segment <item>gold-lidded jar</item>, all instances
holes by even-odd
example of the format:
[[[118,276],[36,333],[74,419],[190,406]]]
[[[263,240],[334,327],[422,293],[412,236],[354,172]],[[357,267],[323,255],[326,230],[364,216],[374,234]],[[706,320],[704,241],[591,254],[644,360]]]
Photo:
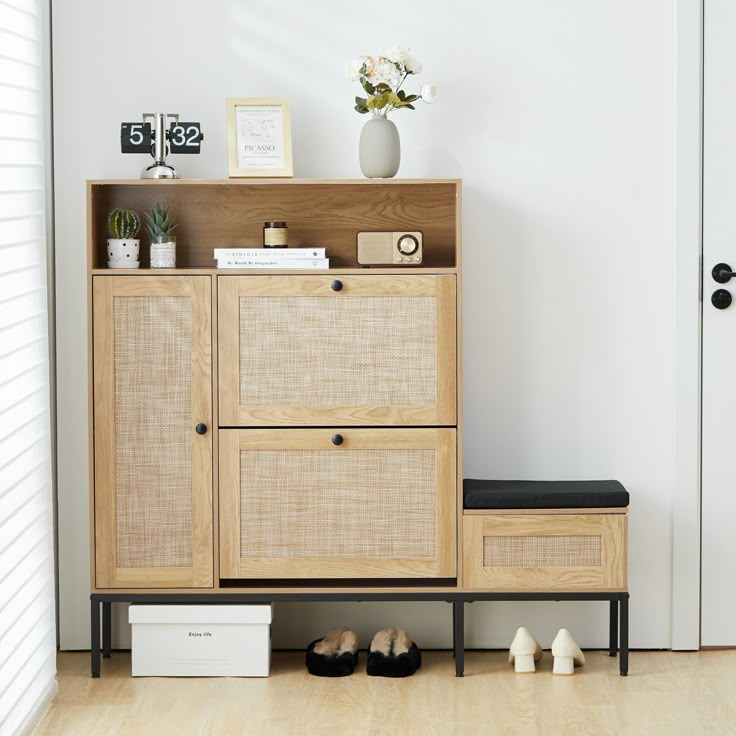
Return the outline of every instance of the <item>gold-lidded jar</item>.
[[[263,237],[263,246],[266,248],[288,248],[288,227],[286,222],[280,221],[268,221],[264,222]]]

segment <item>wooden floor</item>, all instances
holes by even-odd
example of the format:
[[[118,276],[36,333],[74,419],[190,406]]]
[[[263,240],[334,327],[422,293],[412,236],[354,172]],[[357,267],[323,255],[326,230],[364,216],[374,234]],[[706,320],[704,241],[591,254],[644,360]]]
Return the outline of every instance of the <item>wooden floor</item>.
[[[58,659],[59,693],[35,733],[82,736],[195,735],[209,736],[313,734],[419,736],[459,734],[594,734],[641,735],[704,734],[726,736],[736,733],[736,651],[714,651],[698,653],[632,652],[629,678],[618,677],[616,661],[602,652],[586,652],[587,664],[572,677],[551,676],[552,657],[547,650],[536,675],[513,675],[504,652],[467,652],[465,678],[455,678],[452,655],[447,652],[424,652],[424,666],[415,676],[402,680],[366,677],[363,651],[359,670],[350,677],[330,680],[307,675],[301,653],[275,653],[271,678],[245,679],[130,678],[130,654],[116,652],[111,660],[103,660],[102,679],[90,679],[88,653],[62,653]]]

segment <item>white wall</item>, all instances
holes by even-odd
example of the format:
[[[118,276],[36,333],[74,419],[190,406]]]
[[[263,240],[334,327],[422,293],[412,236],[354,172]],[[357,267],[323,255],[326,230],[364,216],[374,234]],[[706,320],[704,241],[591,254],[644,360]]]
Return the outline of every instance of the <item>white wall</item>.
[[[437,105],[394,115],[402,136],[402,177],[458,176],[464,178],[464,339],[465,475],[469,477],[560,478],[618,477],[632,493],[630,533],[631,644],[635,647],[670,646],[673,393],[673,331],[675,4],[665,0],[557,0],[427,2],[374,0],[369,12],[336,0],[197,3],[193,0],[128,0],[124,3],[54,0],[59,447],[61,632],[63,648],[88,647],[88,546],[84,179],[138,177],[145,158],[119,154],[119,123],[151,110],[172,111],[203,123],[203,155],[175,159],[186,177],[226,177],[224,99],[228,96],[283,96],[291,98],[296,177],[358,177],[357,141],[363,119],[351,110],[358,88],[341,77],[344,61],[396,41],[410,44],[426,66],[420,80],[438,83],[442,96]],[[450,610],[445,604],[282,605],[274,631],[274,645],[299,647],[334,623],[354,624],[365,639],[382,624],[405,624],[423,646],[444,646],[450,642]],[[530,626],[547,646],[559,626],[571,628],[585,646],[605,645],[606,604],[476,604],[468,608],[468,646],[505,646],[520,622]]]

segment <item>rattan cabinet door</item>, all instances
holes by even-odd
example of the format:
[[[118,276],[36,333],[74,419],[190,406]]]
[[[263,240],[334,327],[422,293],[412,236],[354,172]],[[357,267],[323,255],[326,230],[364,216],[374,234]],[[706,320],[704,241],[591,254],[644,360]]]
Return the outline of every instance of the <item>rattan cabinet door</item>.
[[[274,429],[219,430],[220,465],[219,470],[220,572],[222,578],[318,579],[327,578],[443,578],[456,576],[456,433],[454,429]]]
[[[199,435],[194,429],[200,422],[210,429],[212,418],[211,343],[211,278],[207,276],[97,276],[93,278],[94,450],[95,586],[101,588],[211,587],[213,583],[212,479],[212,430]]]
[[[298,426],[395,425],[430,426],[456,424],[456,281],[454,275],[401,274],[397,275],[338,275],[330,276],[219,276],[218,285],[219,407],[221,426]]]

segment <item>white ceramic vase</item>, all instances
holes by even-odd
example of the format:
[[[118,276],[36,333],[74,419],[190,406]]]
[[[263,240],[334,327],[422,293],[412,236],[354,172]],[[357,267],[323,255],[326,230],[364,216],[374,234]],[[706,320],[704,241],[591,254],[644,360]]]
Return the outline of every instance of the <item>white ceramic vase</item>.
[[[139,239],[132,239],[128,238],[124,239],[111,238],[107,240],[107,247],[108,265],[112,268],[137,268],[139,260],[139,249],[140,243]]]
[[[398,129],[395,124],[385,116],[375,111],[373,115],[365,124],[360,135],[359,148],[359,157],[361,172],[368,178],[391,178],[398,172],[400,164],[400,141]]]
[[[174,268],[176,265],[176,238],[170,235],[166,242],[152,242],[150,249],[150,268]]]

